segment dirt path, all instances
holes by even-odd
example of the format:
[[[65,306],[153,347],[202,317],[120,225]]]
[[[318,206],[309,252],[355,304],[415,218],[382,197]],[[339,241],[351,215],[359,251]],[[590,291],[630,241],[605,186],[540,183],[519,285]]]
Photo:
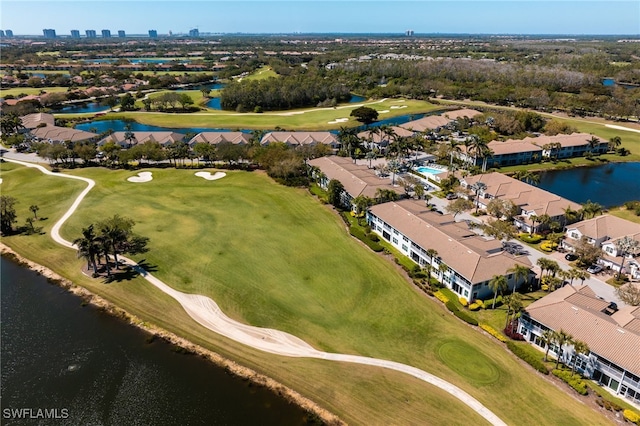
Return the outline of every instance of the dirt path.
[[[174,289],[143,269],[133,261],[122,256],[118,258],[131,266],[154,286],[179,302],[185,310],[196,322],[213,331],[235,341],[272,354],[293,357],[305,357],[375,366],[405,373],[437,387],[452,395],[475,411],[493,425],[507,425],[502,420],[477,400],[461,389],[445,380],[419,369],[411,366],[392,361],[361,356],[322,352],[317,350],[298,337],[278,330],[251,326],[234,320],[226,316],[212,299],[201,295],[183,293]],[[57,177],[81,180],[88,184],[61,219],[56,222],[51,231],[51,237],[58,243],[66,247],[75,249],[74,245],[60,236],[60,228],[75,211],[83,199],[95,185],[94,181],[87,178],[50,172],[42,166],[6,158],[7,161],[38,169],[45,174]]]

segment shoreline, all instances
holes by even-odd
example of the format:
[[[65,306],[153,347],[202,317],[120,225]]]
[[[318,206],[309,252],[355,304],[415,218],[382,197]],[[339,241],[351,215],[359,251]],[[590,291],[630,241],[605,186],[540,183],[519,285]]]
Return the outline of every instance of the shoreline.
[[[217,353],[194,343],[174,333],[146,322],[87,289],[63,277],[52,270],[30,260],[24,257],[5,244],[0,241],[0,255],[47,278],[48,282],[56,285],[81,299],[86,303],[107,314],[122,320],[127,324],[149,334],[151,338],[160,338],[166,342],[182,349],[184,353],[197,355],[217,366],[224,369],[227,373],[256,385],[266,388],[275,394],[283,398],[288,402],[296,405],[328,425],[347,425],[340,418],[299,393],[270,377],[255,371]]]

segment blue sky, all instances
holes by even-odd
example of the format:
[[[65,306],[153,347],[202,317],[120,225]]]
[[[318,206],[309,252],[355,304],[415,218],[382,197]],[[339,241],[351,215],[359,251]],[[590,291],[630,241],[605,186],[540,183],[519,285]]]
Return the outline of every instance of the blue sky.
[[[44,1],[22,0],[0,0],[0,29],[13,29],[15,35],[33,34],[42,35],[42,28],[54,28],[58,35],[68,35],[71,29],[79,29],[83,35],[85,29],[109,29],[114,33],[119,29],[131,34],[146,34],[148,29],[156,29],[159,34],[187,32],[190,28],[197,28],[202,32],[286,33],[299,32],[327,33],[331,32],[352,33],[401,33],[410,28],[417,33],[515,34],[617,34],[640,35],[640,0],[607,1],[603,0],[528,0],[491,1],[481,0],[415,0],[411,1],[369,0],[336,1],[322,0],[275,1],[271,0],[236,1],[122,0],[86,0],[78,1],[54,0]]]

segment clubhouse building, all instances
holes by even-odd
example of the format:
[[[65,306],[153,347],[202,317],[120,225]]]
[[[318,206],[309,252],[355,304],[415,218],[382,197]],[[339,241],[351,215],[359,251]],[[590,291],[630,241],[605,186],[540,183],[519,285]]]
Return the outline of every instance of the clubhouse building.
[[[590,353],[586,355],[575,353],[572,345],[566,345],[560,348],[555,345],[551,346],[549,352],[568,365],[575,365],[576,370],[619,395],[640,405],[640,307],[626,306],[619,310],[612,304],[597,297],[588,285],[578,286],[567,285],[534,302],[525,309],[520,318],[518,331],[529,342],[543,350],[547,350],[541,335],[547,330],[557,331],[562,330],[570,334],[573,338],[584,342],[588,345]]]
[[[426,207],[424,202],[407,199],[375,205],[369,209],[367,219],[372,231],[379,235],[406,256],[422,267],[430,266],[431,274],[458,295],[470,301],[476,299],[487,299],[494,296],[488,282],[496,275],[506,276],[510,290],[530,281],[531,276],[516,283],[516,277],[508,271],[517,264],[528,268],[532,266],[526,257],[516,257],[503,251],[502,245],[499,240],[485,238],[472,231],[465,222],[456,222],[452,215],[442,215],[432,211]]]

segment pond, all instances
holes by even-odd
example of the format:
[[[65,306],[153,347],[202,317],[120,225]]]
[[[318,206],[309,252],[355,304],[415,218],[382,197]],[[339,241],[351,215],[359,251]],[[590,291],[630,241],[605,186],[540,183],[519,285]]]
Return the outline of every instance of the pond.
[[[266,389],[230,375],[222,368],[215,366],[198,356],[181,354],[171,345],[158,338],[151,340],[150,336],[99,310],[82,304],[80,299],[54,285],[48,284],[44,277],[3,258],[0,259],[1,287],[1,388],[4,424],[73,425],[157,425],[162,424],[185,425],[306,425],[307,417],[303,411]],[[13,421],[6,418],[5,409],[56,409],[60,417],[54,421]]]
[[[53,113],[95,113],[109,110],[109,107],[105,105],[101,105],[97,102],[91,102],[87,103],[79,103],[69,104],[59,109],[55,109]]]
[[[252,129],[208,128],[170,128],[143,124],[131,121],[129,122],[122,120],[104,120],[100,121],[93,121],[76,125],[75,128],[81,130],[97,133],[102,133],[111,130],[115,132],[118,131],[125,131],[128,124],[132,131],[170,131],[184,134],[217,131],[240,131],[246,133],[251,133]]]
[[[640,162],[628,162],[607,164],[591,167],[582,167],[566,170],[547,171],[542,172],[539,187],[553,193],[578,203],[584,203],[589,200],[596,202],[608,208],[621,205],[628,201],[640,200],[640,186],[638,182],[640,177]]]

